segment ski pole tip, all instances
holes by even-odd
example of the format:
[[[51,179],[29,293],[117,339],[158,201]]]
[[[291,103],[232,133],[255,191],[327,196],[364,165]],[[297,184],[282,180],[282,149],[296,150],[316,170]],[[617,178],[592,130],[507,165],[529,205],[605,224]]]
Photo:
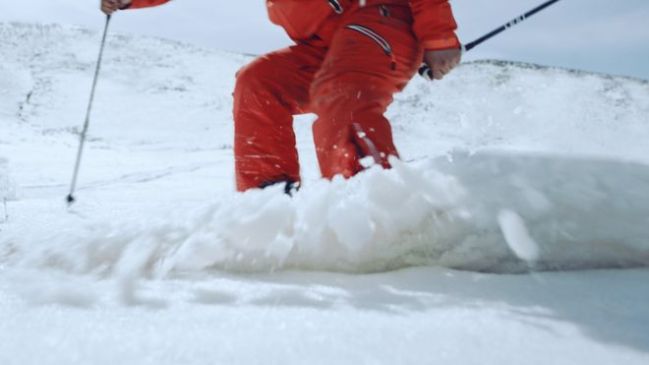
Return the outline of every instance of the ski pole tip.
[[[72,194],[68,194],[66,198],[66,202],[68,203],[68,206],[72,205],[76,200]]]

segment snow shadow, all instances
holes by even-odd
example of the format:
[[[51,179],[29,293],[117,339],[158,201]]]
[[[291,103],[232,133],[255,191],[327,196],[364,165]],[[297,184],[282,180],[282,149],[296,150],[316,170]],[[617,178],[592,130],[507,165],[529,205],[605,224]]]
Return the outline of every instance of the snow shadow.
[[[499,275],[474,273],[435,268],[421,267],[387,273],[356,275],[304,272],[288,272],[265,275],[229,276],[227,279],[250,285],[276,286],[276,289],[246,300],[245,293],[238,301],[241,305],[306,308],[331,312],[351,307],[360,311],[375,311],[394,316],[407,316],[412,313],[428,313],[443,326],[449,326],[449,317],[459,312],[469,317],[457,322],[458,327],[466,326],[473,316],[477,322],[487,316],[497,315],[496,324],[501,320],[516,321],[554,334],[556,324],[573,325],[586,336],[604,344],[620,345],[649,354],[649,311],[645,305],[649,300],[647,285],[649,273],[646,269],[634,270],[602,270],[571,272],[548,272],[525,275]],[[463,333],[463,327],[451,333]]]

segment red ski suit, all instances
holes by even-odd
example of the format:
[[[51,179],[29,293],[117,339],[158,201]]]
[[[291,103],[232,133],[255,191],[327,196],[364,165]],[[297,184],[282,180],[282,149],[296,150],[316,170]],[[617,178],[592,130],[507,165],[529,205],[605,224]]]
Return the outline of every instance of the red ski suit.
[[[448,0],[265,0],[271,21],[283,27],[296,45],[259,57],[238,72],[234,96],[235,141],[234,145],[237,189],[241,191],[280,182],[300,182],[299,165],[293,129],[293,115],[312,112],[318,116],[313,126],[315,146],[322,175],[327,178],[340,174],[347,178],[362,170],[359,159],[368,156],[388,168],[388,156],[398,154],[393,142],[390,124],[383,115],[392,101],[393,94],[403,89],[415,73],[422,60],[424,50],[458,48],[460,44],[455,34],[456,25]],[[132,0],[131,9],[163,4],[170,0]]]

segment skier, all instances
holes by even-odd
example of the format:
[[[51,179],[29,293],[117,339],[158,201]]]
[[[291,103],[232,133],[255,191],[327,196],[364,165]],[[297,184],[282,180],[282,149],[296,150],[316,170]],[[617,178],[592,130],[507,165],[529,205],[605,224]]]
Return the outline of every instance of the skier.
[[[312,127],[319,165],[323,177],[330,178],[340,174],[347,179],[362,170],[361,159],[369,156],[378,164],[389,169],[388,156],[398,156],[393,140],[390,124],[383,114],[391,103],[396,92],[401,91],[416,72],[422,60],[431,68],[434,78],[440,80],[459,63],[461,58],[460,43],[455,33],[457,27],[448,0],[265,0],[271,22],[283,27],[296,44],[257,58],[237,72],[233,114],[235,126],[234,148],[237,190],[242,191],[282,183],[289,194],[300,185],[298,156],[292,123],[294,115],[311,112],[319,116]],[[171,0],[101,0],[101,10],[109,15],[118,10],[141,8],[164,4]]]

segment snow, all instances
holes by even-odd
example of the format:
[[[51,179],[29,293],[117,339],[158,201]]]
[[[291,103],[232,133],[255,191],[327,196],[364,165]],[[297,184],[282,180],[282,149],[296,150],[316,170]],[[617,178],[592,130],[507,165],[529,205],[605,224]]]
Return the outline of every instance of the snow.
[[[531,236],[527,228],[523,219],[516,212],[509,210],[503,210],[499,213],[498,218],[503,235],[507,243],[517,257],[530,263],[536,262],[539,258],[539,249],[538,245]]]
[[[649,82],[522,64],[483,61],[464,64],[444,82],[413,81],[388,112],[403,159],[387,172],[373,167],[353,179],[319,180],[309,128],[314,116],[301,116],[295,121],[304,185],[292,199],[279,187],[239,194],[233,192],[231,97],[235,71],[249,58],[157,39],[109,36],[74,207],[66,208],[65,200],[101,35],[65,25],[0,24],[0,182],[0,197],[7,198],[7,217],[0,224],[0,364],[221,363],[384,363],[547,364],[643,364],[649,361],[649,157]]]
[[[10,174],[10,170],[8,165],[8,161],[4,158],[0,157],[0,200],[4,201],[16,198],[16,191],[15,183],[12,179]]]

